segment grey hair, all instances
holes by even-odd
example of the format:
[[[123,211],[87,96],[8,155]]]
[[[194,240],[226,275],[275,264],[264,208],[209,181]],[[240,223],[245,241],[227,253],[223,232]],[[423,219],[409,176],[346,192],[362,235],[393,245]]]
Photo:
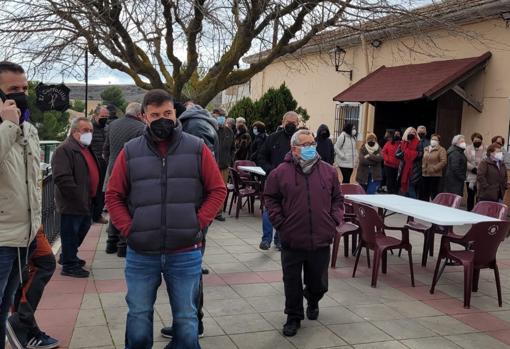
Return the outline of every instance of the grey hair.
[[[132,102],[128,104],[126,108],[126,115],[136,116],[140,114],[142,110],[142,106],[140,103],[136,102]]]
[[[421,125],[417,127],[417,130],[422,129],[422,128],[426,130],[427,130],[426,126],[422,125]]]
[[[230,117],[226,119],[226,123],[235,123],[235,119],[234,118],[230,118]]]
[[[106,106],[99,104],[99,106],[98,104],[94,110],[94,115],[97,115],[95,116],[99,115],[99,114],[101,110],[101,109],[105,108],[103,109],[107,109]]]
[[[313,136],[313,132],[309,130],[305,129],[302,129],[297,131],[292,135],[291,140],[291,146],[295,146],[299,145],[299,137],[302,135],[309,135]]]
[[[452,143],[450,144],[455,145],[457,145],[460,139],[463,138],[465,139],[465,136],[461,134],[460,134],[453,136]]]
[[[282,121],[285,121],[287,117],[291,116],[295,116],[299,119],[298,120],[300,119],[300,115],[294,111],[290,111],[286,112],[283,116]]]
[[[239,122],[245,123],[246,125],[246,119],[242,117],[239,117],[235,119],[236,123]]]
[[[91,123],[90,119],[89,119],[86,117],[77,117],[73,119],[72,120],[70,126],[70,134],[77,130],[80,122],[84,121],[88,123]]]

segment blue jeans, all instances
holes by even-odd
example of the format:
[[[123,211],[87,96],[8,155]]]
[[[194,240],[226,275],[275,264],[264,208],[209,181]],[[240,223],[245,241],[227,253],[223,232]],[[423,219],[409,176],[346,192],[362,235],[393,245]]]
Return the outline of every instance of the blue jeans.
[[[77,255],[79,246],[80,247],[89,230],[91,225],[91,216],[89,216],[61,214],[61,232],[62,254],[62,260],[63,270],[69,271],[80,267],[79,264],[79,260]]]
[[[367,194],[376,194],[378,189],[379,189],[380,183],[380,181],[374,181],[372,178],[371,172],[370,174],[369,172],[368,181],[368,182],[366,190]]]
[[[197,304],[201,274],[202,255],[200,249],[186,252],[151,255],[142,255],[128,247],[127,252],[125,274],[128,291],[126,297],[128,308],[125,339],[125,349],[150,349],[153,345],[153,324],[154,304],[156,300],[157,291],[164,276],[172,312],[174,336],[167,347],[169,349],[200,349],[198,338],[198,317]]]
[[[265,210],[262,215],[262,228],[263,232],[262,241],[266,242],[270,244],[272,244],[271,243],[273,239],[273,228],[272,223],[271,223],[269,218],[269,214],[267,210]],[[277,245],[280,243],[279,240],[278,232],[275,232],[274,237],[274,244]]]
[[[409,183],[408,191],[407,196],[411,198],[417,199],[416,184]]]
[[[5,344],[6,322],[7,320],[9,309],[13,302],[14,295],[20,284],[20,273],[19,264],[21,263],[22,270],[26,264],[26,260],[27,248],[19,248],[19,257],[18,254],[18,248],[12,247],[0,247],[0,349],[5,349]],[[35,240],[30,247],[31,252],[35,247]]]

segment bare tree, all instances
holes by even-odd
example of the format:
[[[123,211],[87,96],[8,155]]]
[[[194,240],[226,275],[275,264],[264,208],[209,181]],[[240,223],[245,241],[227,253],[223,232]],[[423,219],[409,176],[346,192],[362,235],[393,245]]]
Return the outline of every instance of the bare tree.
[[[244,83],[277,59],[295,52],[321,38],[327,39],[333,30],[360,28],[363,22],[393,15],[399,16],[397,22],[404,20],[418,26],[417,18],[424,19],[427,14],[411,11],[414,5],[408,0],[404,3],[388,0],[336,0],[332,1],[278,0],[30,0],[0,0],[0,7],[4,12],[0,18],[0,46],[6,58],[13,58],[30,63],[34,69],[60,69],[67,73],[79,73],[85,49],[108,67],[128,74],[137,86],[147,89],[154,88],[166,89],[179,99],[185,94],[204,106],[219,92],[231,86]],[[255,62],[248,65],[243,64],[242,58],[259,51],[263,52]]]

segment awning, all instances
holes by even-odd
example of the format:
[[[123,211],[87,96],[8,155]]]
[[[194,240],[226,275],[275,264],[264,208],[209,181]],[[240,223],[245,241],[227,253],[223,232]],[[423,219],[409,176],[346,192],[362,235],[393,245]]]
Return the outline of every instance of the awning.
[[[478,109],[475,102],[471,100],[459,85],[484,68],[492,54],[488,52],[478,57],[431,62],[423,64],[418,64],[390,67],[383,66],[378,69],[337,95],[333,100],[340,102],[391,102],[415,100],[425,98],[434,100],[449,90],[453,90],[469,103]]]

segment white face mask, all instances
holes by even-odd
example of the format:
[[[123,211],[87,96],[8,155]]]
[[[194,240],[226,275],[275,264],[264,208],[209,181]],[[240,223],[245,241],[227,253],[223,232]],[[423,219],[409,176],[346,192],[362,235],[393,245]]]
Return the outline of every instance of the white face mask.
[[[460,147],[462,149],[466,149],[466,144],[467,143],[463,142],[459,144],[458,143],[458,147]]]
[[[352,129],[351,134],[354,138],[357,134],[357,130],[356,129]]]
[[[259,133],[258,129],[257,128],[253,128],[253,133],[254,135],[258,135]]]
[[[436,147],[440,144],[439,143],[438,141],[433,139],[430,143],[432,147]]]
[[[92,134],[91,132],[87,132],[80,135],[80,143],[86,147],[90,145],[92,140]]]
[[[504,157],[502,152],[496,152],[494,156],[495,159],[499,161],[502,161]]]

